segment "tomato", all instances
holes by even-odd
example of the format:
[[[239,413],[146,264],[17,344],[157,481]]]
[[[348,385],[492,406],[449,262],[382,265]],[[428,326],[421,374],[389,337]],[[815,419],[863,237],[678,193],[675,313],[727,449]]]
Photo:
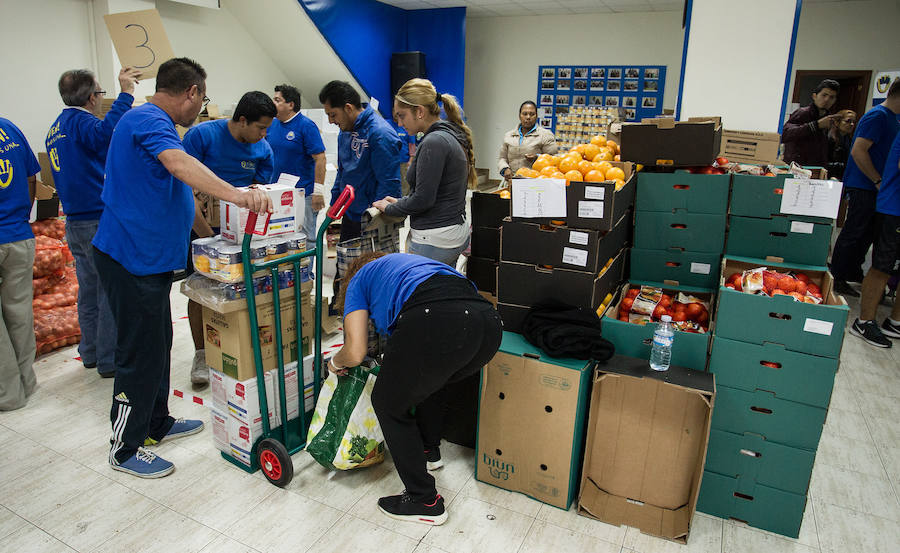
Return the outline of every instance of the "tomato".
[[[639,295],[640,291],[639,288],[632,288],[627,292],[626,297],[629,298],[635,298]]]
[[[686,312],[682,311],[676,311],[672,316],[672,320],[676,322],[682,322],[687,320]]]
[[[730,162],[729,161],[726,157],[717,157],[715,161],[717,165],[721,167],[722,166],[726,165]]]
[[[627,311],[625,312],[630,311],[634,301],[634,299],[629,297],[625,297],[622,301],[620,305],[620,310]]]
[[[806,295],[808,288],[808,284],[798,279],[795,283],[795,291],[802,296]]]
[[[702,325],[706,324],[709,319],[709,315],[707,311],[705,310],[701,312],[696,321]]]
[[[691,320],[698,321],[700,316],[704,310],[703,306],[700,303],[695,302],[689,303],[686,308],[686,313],[687,317]]]
[[[801,272],[802,273],[796,273],[795,276],[796,279],[801,281],[809,285],[810,279],[806,274]]]
[[[811,282],[807,284],[807,289],[809,293],[815,296],[821,297],[821,290],[819,286],[814,283]]]
[[[662,315],[668,314],[667,310],[662,304],[658,304],[655,308],[652,314],[652,319],[656,320],[660,319]]]
[[[791,277],[786,275],[778,277],[778,286],[776,287],[787,293],[795,291],[797,281]]]
[[[620,316],[619,315],[618,320],[625,322],[629,322],[629,318],[627,314],[622,315],[621,313]]]
[[[666,294],[662,294],[660,301],[658,305],[660,305],[668,309],[672,304],[672,297]]]

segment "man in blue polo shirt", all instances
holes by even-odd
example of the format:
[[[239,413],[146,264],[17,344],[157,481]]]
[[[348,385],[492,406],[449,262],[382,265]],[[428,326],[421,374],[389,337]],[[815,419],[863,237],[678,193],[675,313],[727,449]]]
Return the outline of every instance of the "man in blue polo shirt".
[[[273,171],[274,158],[272,149],[264,139],[276,113],[275,103],[264,93],[259,91],[246,92],[239,101],[231,118],[205,122],[190,129],[184,137],[184,150],[207,167],[218,177],[236,187],[246,187],[256,183],[268,184],[276,180]],[[195,351],[191,372],[191,382],[194,387],[203,387],[209,384],[209,369],[206,363],[202,325],[202,307],[192,300],[188,300],[188,315]],[[212,235],[212,231],[202,217],[195,215],[191,240]],[[186,268],[188,273],[193,273],[193,265],[189,255]]]
[[[402,144],[397,134],[388,122],[370,106],[362,108],[360,95],[349,83],[341,81],[331,81],[319,92],[319,99],[331,123],[340,126],[341,132],[338,142],[338,170],[331,194],[332,205],[346,184],[355,188],[355,199],[341,219],[340,243],[361,236],[361,220],[363,212],[371,206],[373,201],[389,196],[400,197],[401,190],[400,175],[400,151]],[[334,281],[335,298],[340,285],[340,269]]]
[[[324,184],[326,169],[325,147],[321,137],[320,130],[312,120],[300,113],[301,94],[297,88],[286,84],[275,86],[273,100],[277,110],[277,115],[270,128],[266,137],[273,150],[275,158],[275,179],[284,173],[300,177],[296,188],[303,188],[305,192],[306,209],[303,229],[307,236],[307,248],[312,249],[315,240],[317,215],[324,206]]]
[[[158,478],[172,473],[175,465],[142,447],[199,432],[204,427],[201,420],[174,419],[168,412],[169,377],[172,340],[172,322],[169,297],[174,271],[184,268],[190,230],[195,216],[192,188],[257,212],[272,211],[268,196],[257,189],[235,188],[214,175],[207,167],[186,153],[174,125],[190,126],[206,103],[206,72],[199,64],[187,58],[174,58],[160,65],[156,79],[156,92],[149,102],[126,113],[114,130],[107,158],[102,199],[105,205],[93,243],[94,260],[117,327],[113,400],[111,410],[112,433],[109,462],[113,469],[144,478]]]
[[[83,365],[87,368],[96,368],[101,377],[114,377],[115,328],[106,298],[101,289],[91,250],[91,243],[96,232],[103,206],[101,198],[105,162],[112,133],[119,120],[132,107],[134,88],[141,71],[130,68],[123,68],[118,75],[121,92],[104,118],[99,120],[104,92],[92,72],[85,70],[70,70],[61,75],[58,85],[59,93],[66,107],[50,127],[45,144],[51,163],[55,187],[66,215],[66,234],[68,245],[75,260],[76,274],[79,286],[77,306],[81,338],[78,349]]]
[[[35,251],[35,239],[28,222],[34,195],[36,176],[41,169],[22,132],[9,120],[0,117],[0,308],[0,411],[14,410],[24,406],[37,385],[33,364],[36,352],[32,305],[33,291],[31,282]]]
[[[876,222],[877,236],[875,240],[872,258],[872,265],[862,283],[862,296],[860,304],[860,314],[851,327],[851,332],[875,347],[889,348],[893,345],[888,338],[896,339],[900,338],[900,302],[895,300],[890,316],[885,319],[879,328],[876,319],[877,309],[885,290],[885,286],[892,275],[897,276],[900,272],[900,133],[895,138],[889,151],[876,201]]]
[[[900,111],[900,79],[893,82],[883,103],[870,109],[859,121],[851,149],[851,154],[845,170],[843,183],[848,203],[846,220],[834,247],[830,267],[835,280],[834,288],[836,292],[856,297],[860,295],[846,282],[862,280],[862,264],[877,235],[876,220],[876,197],[888,154],[895,137],[900,129],[898,118]]]

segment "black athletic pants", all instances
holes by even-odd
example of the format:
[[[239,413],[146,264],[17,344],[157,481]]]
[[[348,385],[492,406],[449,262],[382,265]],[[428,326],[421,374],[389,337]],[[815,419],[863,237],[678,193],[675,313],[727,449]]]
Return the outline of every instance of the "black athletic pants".
[[[846,193],[848,200],[847,216],[834,247],[830,268],[835,279],[855,281],[860,282],[863,278],[862,265],[868,251],[873,244],[877,234],[876,221],[876,203],[877,191],[852,188],[847,188]]]

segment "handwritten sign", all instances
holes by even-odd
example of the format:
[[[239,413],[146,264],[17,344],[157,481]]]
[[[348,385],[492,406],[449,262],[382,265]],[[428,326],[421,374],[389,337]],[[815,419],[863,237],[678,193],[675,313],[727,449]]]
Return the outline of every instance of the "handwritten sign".
[[[562,179],[512,179],[512,215],[516,217],[531,218],[538,218],[557,217],[562,219],[566,217],[566,181]]]
[[[165,32],[161,18],[157,9],[145,10],[104,15],[104,19],[120,62],[123,67],[131,66],[142,71],[142,79],[156,77],[159,65],[168,60],[175,57],[173,50]]]
[[[785,179],[780,209],[782,213],[790,214],[833,218],[837,217],[843,187],[841,182],[830,180],[804,179]]]

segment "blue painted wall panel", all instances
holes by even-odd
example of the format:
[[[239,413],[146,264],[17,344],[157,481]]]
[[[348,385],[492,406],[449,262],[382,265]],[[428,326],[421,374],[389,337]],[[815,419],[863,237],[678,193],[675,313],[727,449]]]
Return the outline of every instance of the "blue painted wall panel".
[[[407,11],[408,27],[407,51],[421,51],[425,53],[428,76],[439,92],[452,94],[462,102],[464,90],[465,52],[465,8],[446,8],[442,9],[420,10]]]

